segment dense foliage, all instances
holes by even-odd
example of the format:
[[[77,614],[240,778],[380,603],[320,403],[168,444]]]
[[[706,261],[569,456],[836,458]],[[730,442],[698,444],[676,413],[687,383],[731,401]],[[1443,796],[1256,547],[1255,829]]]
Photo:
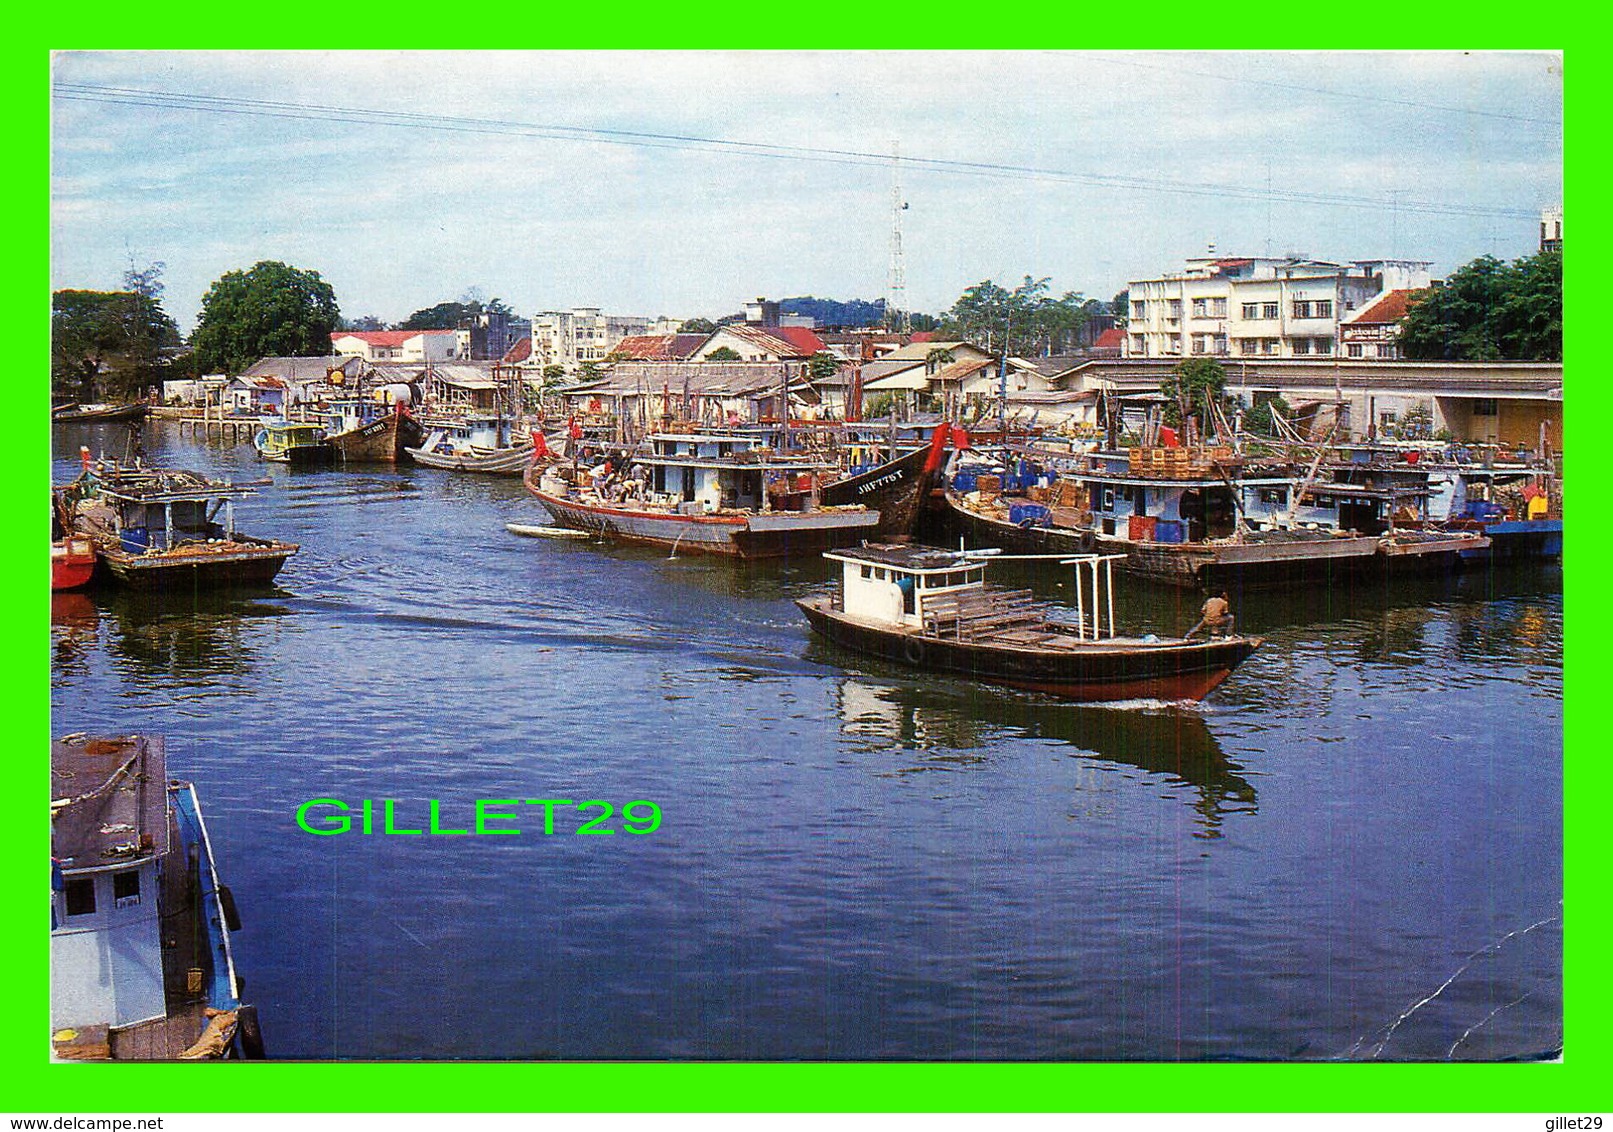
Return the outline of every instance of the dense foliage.
[[[780,300],[780,311],[784,314],[812,316],[820,328],[848,328],[878,326],[884,323],[886,305],[884,300],[869,301],[858,299],[842,301],[805,296]]]
[[[1562,253],[1544,252],[1508,264],[1492,256],[1480,257],[1452,273],[1443,286],[1427,293],[1402,319],[1400,345],[1405,358],[1417,360],[1512,360],[1561,361],[1562,357]]]
[[[1208,407],[1213,404],[1224,409],[1226,376],[1225,368],[1212,358],[1188,358],[1177,364],[1160,385],[1161,393],[1169,399],[1164,414],[1167,423],[1177,427],[1188,420],[1204,422]]]
[[[204,296],[198,324],[191,341],[201,372],[238,373],[264,356],[321,356],[331,352],[330,336],[340,317],[334,290],[314,271],[301,270],[277,261],[261,261],[247,271],[232,271],[217,279]]]
[[[941,321],[940,332],[945,337],[967,341],[990,352],[1029,356],[1047,356],[1070,352],[1076,347],[1080,332],[1095,314],[1102,313],[1102,304],[1071,291],[1056,299],[1048,294],[1050,280],[1025,277],[1023,283],[1010,292],[990,279],[967,288]]]
[[[52,295],[52,387],[55,398],[82,401],[135,398],[162,379],[163,352],[181,345],[177,324],[161,307],[160,263],[141,270],[131,269],[125,274],[123,291],[60,290]]]
[[[485,313],[501,313],[508,315],[514,312],[501,299],[495,298],[485,304],[474,298],[439,303],[432,307],[415,311],[396,328],[400,330],[430,330],[457,329],[465,322],[478,315]]]

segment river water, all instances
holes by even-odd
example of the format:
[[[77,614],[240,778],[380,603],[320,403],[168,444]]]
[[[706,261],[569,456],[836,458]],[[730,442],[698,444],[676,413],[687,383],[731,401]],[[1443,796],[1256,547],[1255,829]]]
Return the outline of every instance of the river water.
[[[147,426],[148,461],[272,483],[236,509],[240,529],[302,544],[273,589],[249,595],[140,599],[110,591],[53,601],[52,696],[55,733],[149,731],[167,736],[170,773],[196,781],[217,855],[244,918],[237,954],[272,1057],[326,1059],[1487,1059],[1542,1056],[1562,1044],[1562,594],[1556,566],[1427,582],[1233,596],[1240,627],[1268,640],[1204,705],[1079,706],[867,661],[812,640],[791,599],[819,591],[831,576],[821,560],[749,566],[661,552],[510,537],[503,523],[545,521],[519,483],[416,468],[302,471],[260,464],[249,447],[202,443],[160,423]],[[546,837],[540,808],[525,807],[518,836],[382,836],[378,800],[391,798],[399,828],[424,828],[436,799],[442,828],[468,828],[477,799],[653,800],[663,817],[652,834],[579,837],[562,811]],[[1122,625],[1179,634],[1196,620],[1197,598],[1131,583],[1118,601]],[[377,799],[376,833],[316,837],[297,828],[297,806],[317,798]],[[57,482],[75,474],[79,444],[120,451],[122,428],[57,426]],[[999,566],[1000,579],[1060,600],[1068,580],[1047,565]]]

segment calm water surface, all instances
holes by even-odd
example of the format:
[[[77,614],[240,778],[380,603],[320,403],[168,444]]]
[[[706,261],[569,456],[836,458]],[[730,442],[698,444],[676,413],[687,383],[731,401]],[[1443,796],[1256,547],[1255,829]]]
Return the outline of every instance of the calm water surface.
[[[259,464],[249,447],[206,446],[159,424],[146,429],[151,461],[273,482],[236,510],[241,529],[302,543],[272,591],[153,602],[110,592],[52,602],[54,730],[164,733],[172,772],[197,781],[222,869],[244,914],[238,957],[276,1058],[1483,1059],[1536,1056],[1561,1046],[1562,596],[1555,567],[1431,583],[1233,597],[1240,626],[1269,640],[1205,705],[1078,706],[869,662],[813,641],[792,602],[829,580],[821,561],[749,567],[652,551],[513,538],[502,524],[544,519],[518,483],[415,468],[308,472]],[[439,798],[446,826],[463,826],[477,798],[653,799],[665,820],[649,837],[540,836],[530,815],[522,837],[313,837],[296,829],[296,806],[315,797],[397,799],[406,826]],[[1132,584],[1119,601],[1126,624],[1179,634],[1196,619],[1198,599]],[[122,429],[57,427],[58,482],[74,474],[79,443],[121,450]],[[1001,580],[1063,597],[1056,571],[1000,567]]]

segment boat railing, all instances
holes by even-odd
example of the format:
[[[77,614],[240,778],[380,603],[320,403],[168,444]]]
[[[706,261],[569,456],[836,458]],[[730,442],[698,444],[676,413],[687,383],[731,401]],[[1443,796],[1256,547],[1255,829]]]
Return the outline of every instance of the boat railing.
[[[1080,639],[1096,640],[1116,637],[1114,606],[1113,568],[1116,561],[1125,561],[1127,554],[1091,554],[1062,559],[1061,564],[1075,566],[1076,635]]]

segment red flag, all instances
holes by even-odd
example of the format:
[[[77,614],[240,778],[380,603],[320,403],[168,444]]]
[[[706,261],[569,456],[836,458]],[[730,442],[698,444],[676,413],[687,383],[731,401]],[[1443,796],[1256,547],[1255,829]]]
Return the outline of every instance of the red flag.
[[[581,426],[577,423],[574,415],[568,419],[568,434],[571,439],[576,440],[581,439],[583,434]]]
[[[1168,426],[1161,426],[1160,431],[1159,438],[1161,446],[1168,448],[1175,448],[1179,446],[1178,434],[1175,430]]]
[[[950,430],[950,423],[944,422],[935,429],[930,443],[929,452],[924,469],[925,474],[930,474],[939,469],[941,462],[941,454],[945,447]]]
[[[533,446],[532,462],[536,462],[540,459],[549,455],[549,450],[543,433],[535,429],[532,434]]]
[[[951,439],[952,446],[959,451],[967,451],[970,446],[970,440],[967,430],[960,426],[952,428]]]

